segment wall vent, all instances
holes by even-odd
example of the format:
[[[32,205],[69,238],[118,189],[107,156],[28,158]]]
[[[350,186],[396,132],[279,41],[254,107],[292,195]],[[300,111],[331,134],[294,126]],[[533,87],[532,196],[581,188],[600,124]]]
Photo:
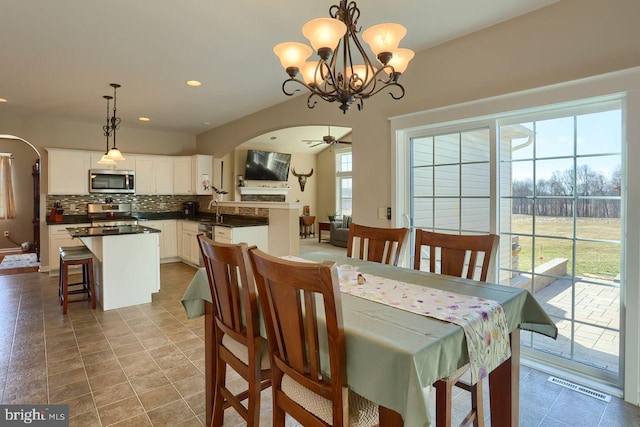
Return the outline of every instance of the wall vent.
[[[561,386],[595,398],[605,402],[611,402],[611,396],[570,382],[556,377],[550,376],[547,381]]]

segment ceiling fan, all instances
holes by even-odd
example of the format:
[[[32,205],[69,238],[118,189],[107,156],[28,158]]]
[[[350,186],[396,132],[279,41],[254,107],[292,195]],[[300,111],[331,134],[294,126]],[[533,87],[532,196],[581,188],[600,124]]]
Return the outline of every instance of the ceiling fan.
[[[347,144],[351,145],[353,143],[350,141],[346,141],[338,140],[333,136],[331,134],[330,126],[328,126],[328,134],[322,137],[322,140],[301,140],[307,144],[311,144],[315,142],[317,144],[309,145],[310,149],[311,148],[324,144],[332,145],[335,144]]]

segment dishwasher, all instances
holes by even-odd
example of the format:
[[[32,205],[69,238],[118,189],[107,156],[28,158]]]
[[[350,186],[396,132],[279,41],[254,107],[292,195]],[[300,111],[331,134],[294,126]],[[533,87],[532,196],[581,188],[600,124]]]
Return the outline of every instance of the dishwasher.
[[[213,240],[213,226],[209,223],[199,223],[198,228],[198,234],[202,233],[203,234],[208,238]],[[199,248],[199,267],[203,267],[205,266],[202,255],[202,254]]]
[[[213,239],[213,226],[209,223],[199,223],[198,228],[198,234],[203,233],[207,238],[212,239]]]

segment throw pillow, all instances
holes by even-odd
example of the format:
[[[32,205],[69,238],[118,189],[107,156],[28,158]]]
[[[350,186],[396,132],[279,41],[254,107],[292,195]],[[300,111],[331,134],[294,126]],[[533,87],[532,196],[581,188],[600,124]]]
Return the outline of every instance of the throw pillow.
[[[352,220],[352,217],[350,216],[343,216],[343,221],[342,228],[349,228]]]

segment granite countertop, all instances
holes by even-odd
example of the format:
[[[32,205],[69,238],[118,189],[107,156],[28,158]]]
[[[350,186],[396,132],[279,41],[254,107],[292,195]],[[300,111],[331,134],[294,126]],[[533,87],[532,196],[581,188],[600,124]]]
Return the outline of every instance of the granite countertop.
[[[159,233],[160,231],[156,229],[139,225],[135,225],[131,226],[98,227],[69,227],[67,229],[72,237],[98,237],[118,235],[138,234]]]
[[[140,225],[144,225],[144,221],[171,220],[185,220],[232,228],[237,227],[246,227],[253,226],[268,225],[268,217],[259,217],[239,215],[222,215],[222,222],[216,222],[214,214],[205,213],[193,218],[184,218],[183,212],[140,213],[134,212],[132,216],[139,220]],[[58,222],[50,222],[47,217],[46,221],[47,225],[81,224],[92,223],[87,215],[63,215],[62,221]]]

